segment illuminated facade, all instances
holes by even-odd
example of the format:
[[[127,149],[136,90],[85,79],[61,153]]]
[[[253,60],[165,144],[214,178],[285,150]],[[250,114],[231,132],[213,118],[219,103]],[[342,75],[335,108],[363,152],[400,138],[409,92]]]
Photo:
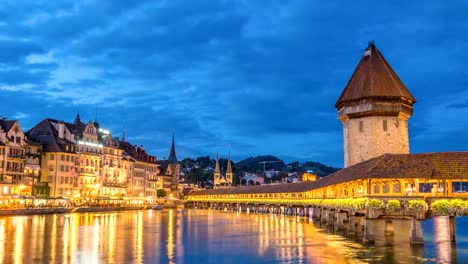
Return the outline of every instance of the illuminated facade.
[[[123,140],[119,142],[119,148],[129,157],[125,163],[130,166],[130,161],[133,161],[133,170],[131,179],[129,181],[131,185],[131,189],[129,195],[133,196],[137,196],[156,197],[156,193],[158,184],[158,166],[156,157],[148,154],[142,146],[133,145]]]
[[[119,196],[155,197],[159,186],[158,177],[158,165],[155,157],[146,153],[142,146],[134,146],[122,139],[113,138],[109,131],[102,129],[97,122],[82,123],[78,114],[73,123],[65,122],[47,118],[28,131],[30,137],[36,144],[37,148],[42,147],[42,154],[41,167],[43,171],[42,176],[38,184],[44,184],[50,186],[50,195],[80,198],[86,198],[106,196],[110,197]]]
[[[131,177],[131,172],[129,174],[125,166],[124,157],[122,149],[118,148],[118,141],[114,140],[109,132],[101,129],[101,133],[104,145],[103,149],[103,153],[101,157],[102,163],[102,174],[101,172],[102,180],[102,195],[107,196],[124,196],[127,192],[127,185]]]
[[[28,140],[17,120],[8,120],[3,117],[0,121],[0,195],[30,195],[32,190],[32,185],[38,179],[40,172],[38,151],[39,152],[40,146]]]

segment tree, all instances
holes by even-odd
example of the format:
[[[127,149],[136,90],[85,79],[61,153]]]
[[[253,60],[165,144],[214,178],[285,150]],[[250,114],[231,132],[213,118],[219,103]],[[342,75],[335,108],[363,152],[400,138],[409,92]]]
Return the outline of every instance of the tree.
[[[158,189],[157,192],[157,196],[158,198],[165,197],[167,194],[165,190],[163,189]]]

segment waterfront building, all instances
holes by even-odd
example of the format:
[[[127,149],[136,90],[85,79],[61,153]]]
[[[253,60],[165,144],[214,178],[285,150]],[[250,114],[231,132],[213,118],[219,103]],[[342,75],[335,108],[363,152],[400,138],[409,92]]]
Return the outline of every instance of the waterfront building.
[[[30,195],[32,191],[32,186],[35,181],[37,181],[40,173],[39,160],[38,154],[40,146],[34,143],[29,141],[17,120],[8,120],[5,118],[1,118],[0,123],[0,195]]]
[[[158,166],[156,157],[148,154],[142,146],[132,145],[128,142],[123,140],[119,142],[119,147],[131,157],[127,161],[133,160],[133,171],[131,179],[131,191],[129,194],[132,196],[137,196],[141,197],[146,196],[156,197],[157,186],[158,176]]]
[[[103,142],[103,151],[101,159],[102,161],[102,187],[102,196],[125,196],[127,192],[127,186],[131,179],[131,171],[129,174],[126,166],[125,158],[123,152],[123,150],[119,148],[119,143],[117,138],[113,138],[109,131],[99,128],[98,130]]]
[[[90,121],[86,124],[84,124],[79,120],[79,116],[77,116],[77,120],[75,120],[74,124],[68,124],[72,130],[75,136],[77,145],[76,149],[77,157],[75,161],[77,171],[78,179],[75,193],[80,197],[84,197],[88,198],[102,195],[102,174],[101,157],[103,153],[103,143],[99,137],[96,124]]]
[[[66,122],[47,118],[35,126],[28,132],[31,139],[42,146],[42,153],[41,166],[43,173],[37,185],[50,186],[50,195],[88,199],[103,196],[121,196],[155,197],[158,186],[158,166],[155,156],[150,155],[140,146],[134,146],[122,139],[113,138],[110,131],[101,128],[97,121],[83,124],[78,113],[73,123]]]
[[[386,153],[402,154],[409,153],[408,126],[408,119],[412,116],[415,99],[408,90],[376,47],[374,43],[370,43],[359,63],[335,105],[338,110],[338,116],[343,125],[344,145],[344,168]]]
[[[54,119],[46,118],[28,131],[28,135],[31,140],[42,145],[41,160],[41,176],[38,185],[47,188],[47,185],[50,189],[49,196],[66,196],[70,197],[74,194],[77,183],[78,158],[76,140],[75,136],[68,126],[63,121],[59,121]]]

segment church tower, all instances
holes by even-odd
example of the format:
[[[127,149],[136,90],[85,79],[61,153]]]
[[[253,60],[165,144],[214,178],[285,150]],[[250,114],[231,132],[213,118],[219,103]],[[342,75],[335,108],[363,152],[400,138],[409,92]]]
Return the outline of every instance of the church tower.
[[[344,168],[386,153],[409,153],[408,124],[408,119],[412,116],[415,99],[408,90],[384,58],[372,41],[365,50],[359,63],[335,105],[338,111],[338,116],[343,125],[344,139]]]
[[[226,182],[228,185],[232,185],[233,180],[233,176],[231,163],[230,156],[230,151],[228,155],[227,167],[225,177],[226,175]]]
[[[177,159],[176,155],[175,142],[174,135],[173,133],[171,148],[169,158],[168,157],[169,164],[172,168],[171,189],[171,191],[177,191],[178,189],[180,174],[180,164]]]
[[[214,180],[213,185],[214,183],[214,188],[220,184],[220,178],[221,174],[219,162],[218,153],[217,154],[216,159],[216,163],[214,171]]]

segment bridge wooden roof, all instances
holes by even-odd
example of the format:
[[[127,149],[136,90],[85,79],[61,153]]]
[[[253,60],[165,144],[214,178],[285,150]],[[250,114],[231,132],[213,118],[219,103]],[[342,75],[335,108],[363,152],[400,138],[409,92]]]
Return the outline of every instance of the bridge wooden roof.
[[[195,191],[189,194],[192,195],[240,194],[263,193],[289,193],[304,192],[328,186],[356,180],[371,179],[395,179],[407,178],[412,179],[416,178],[423,179],[468,179],[468,152],[440,152],[438,153],[404,154],[385,154],[338,171],[328,176],[313,182],[303,182],[286,184],[253,186],[221,189]]]

